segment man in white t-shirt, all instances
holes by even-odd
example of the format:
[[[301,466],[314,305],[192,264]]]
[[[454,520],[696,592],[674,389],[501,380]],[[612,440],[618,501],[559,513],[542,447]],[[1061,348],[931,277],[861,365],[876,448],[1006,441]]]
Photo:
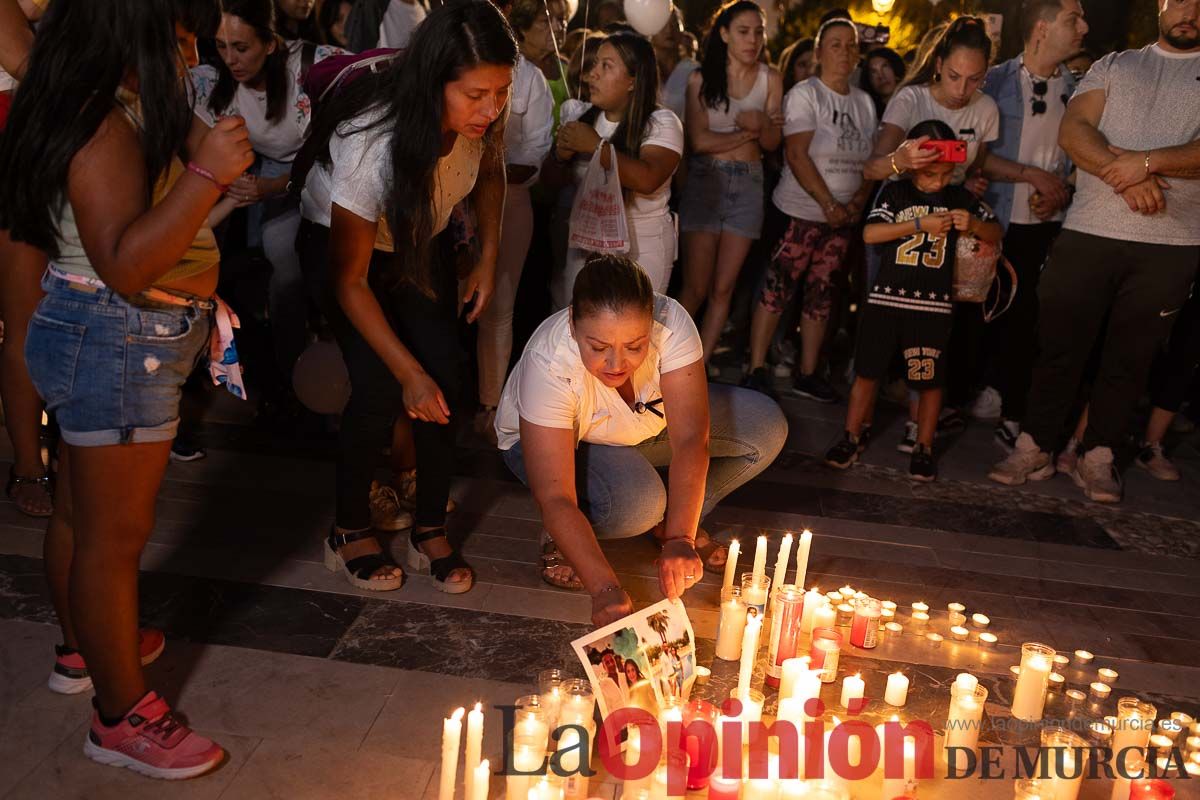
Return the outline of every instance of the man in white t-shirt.
[[[1039,352],[1026,416],[1012,455],[989,473],[993,480],[1012,485],[1049,477],[1056,470],[1051,458],[1074,404],[1084,367],[1097,336],[1104,335],[1099,368],[1090,398],[1088,424],[1082,443],[1083,452],[1070,474],[1093,502],[1120,502],[1122,489],[1112,449],[1122,443],[1154,355],[1167,338],[1192,287],[1200,257],[1200,8],[1200,0],[1159,0],[1159,40],[1146,48],[1111,54],[1096,62],[1079,86],[1062,124],[1060,143],[1079,169],[1078,190],[1048,261],[1040,286]]]
[[[425,18],[428,13],[419,0],[391,0],[380,24],[378,47],[401,49],[406,48],[413,32]]]
[[[1000,108],[1000,135],[989,149],[983,170],[991,182],[984,198],[1006,230],[1004,253],[1017,271],[1017,291],[1009,310],[989,327],[992,385],[998,389],[1003,405],[995,409],[995,391],[983,394],[994,402],[976,404],[977,414],[988,417],[1001,414],[995,438],[1010,451],[1019,433],[1036,351],[1037,289],[1041,268],[1061,225],[1070,196],[1066,180],[1069,161],[1058,140],[1060,126],[1077,82],[1062,62],[1078,50],[1088,29],[1079,0],[1024,0],[1021,22],[1025,45],[1022,54],[990,69],[984,88]]]

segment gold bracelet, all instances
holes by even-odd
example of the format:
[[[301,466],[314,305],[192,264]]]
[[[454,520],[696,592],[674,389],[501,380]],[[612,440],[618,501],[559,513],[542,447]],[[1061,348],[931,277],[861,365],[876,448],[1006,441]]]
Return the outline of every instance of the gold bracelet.
[[[1148,178],[1151,173],[1151,167],[1150,163],[1151,159],[1151,155],[1148,151],[1145,156],[1145,162],[1144,160],[1145,168],[1145,173]]]
[[[893,152],[890,157],[891,166],[895,175],[898,176],[902,174],[896,163],[896,156],[894,152]]]

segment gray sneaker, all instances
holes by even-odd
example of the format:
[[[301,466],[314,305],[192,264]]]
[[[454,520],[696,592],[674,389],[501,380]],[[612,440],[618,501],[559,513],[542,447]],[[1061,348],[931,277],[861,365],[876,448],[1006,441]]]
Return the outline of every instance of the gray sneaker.
[[[1028,480],[1044,480],[1054,475],[1055,469],[1050,454],[1041,450],[1029,434],[1021,433],[1017,438],[1013,451],[1008,457],[994,466],[988,475],[989,479],[1002,484],[1011,486],[1022,485]]]
[[[1139,454],[1135,460],[1136,465],[1148,471],[1155,478],[1162,481],[1177,481],[1181,479],[1180,470],[1165,456],[1161,442],[1150,443],[1145,441]]]
[[[1103,503],[1119,503],[1122,498],[1122,485],[1115,467],[1112,450],[1108,447],[1098,446],[1084,453],[1079,459],[1075,469],[1071,474],[1072,480],[1081,488],[1088,499]]]

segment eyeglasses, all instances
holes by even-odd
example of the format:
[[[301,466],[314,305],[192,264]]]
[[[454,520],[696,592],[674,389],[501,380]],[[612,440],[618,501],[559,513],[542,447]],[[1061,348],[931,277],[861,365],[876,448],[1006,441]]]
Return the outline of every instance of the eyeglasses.
[[[1032,82],[1032,88],[1034,96],[1031,109],[1034,117],[1047,112],[1047,104],[1045,98],[1049,87],[1047,81],[1035,79]]]

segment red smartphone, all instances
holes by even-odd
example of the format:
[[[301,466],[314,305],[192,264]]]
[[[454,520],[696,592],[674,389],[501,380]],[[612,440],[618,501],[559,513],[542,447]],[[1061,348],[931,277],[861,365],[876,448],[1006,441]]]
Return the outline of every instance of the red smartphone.
[[[965,163],[967,159],[967,142],[959,139],[949,140],[930,140],[921,145],[921,149],[927,149],[936,150],[939,155],[938,161],[949,163]]]

